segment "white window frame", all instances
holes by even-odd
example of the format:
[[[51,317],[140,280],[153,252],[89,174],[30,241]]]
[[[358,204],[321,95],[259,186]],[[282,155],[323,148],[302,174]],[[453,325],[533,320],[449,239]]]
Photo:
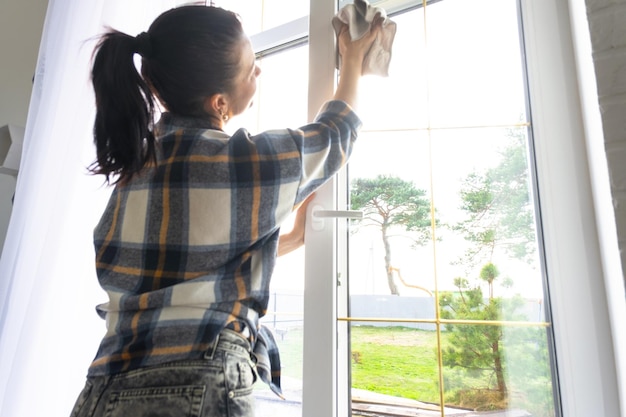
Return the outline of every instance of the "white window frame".
[[[550,292],[562,410],[564,416],[620,416],[617,376],[603,272],[599,237],[596,226],[592,187],[584,132],[581,95],[578,81],[569,6],[567,0],[524,0],[521,4],[522,21],[524,26],[530,102],[534,137],[540,212],[542,220],[548,282]]]
[[[311,229],[311,222],[307,222],[307,230],[305,234],[305,268],[303,366],[303,402],[302,417],[336,416],[340,415],[338,390],[345,391],[337,375],[338,364],[337,327],[337,297],[336,286],[338,253],[337,238],[337,219],[328,218],[321,220],[324,227],[317,227],[314,233]],[[333,95],[336,78],[335,65],[335,38],[331,20],[336,13],[336,2],[332,0],[325,1],[311,0],[309,28],[309,84],[308,119],[312,120],[320,106]],[[334,177],[317,192],[315,200],[309,207],[321,207],[325,209],[337,209],[337,198],[338,178]],[[347,403],[343,395],[342,404],[344,411]]]
[[[530,102],[530,116],[533,128],[536,175],[545,257],[545,268],[549,278],[548,289],[550,294],[562,414],[567,417],[620,416],[618,380],[603,273],[601,246],[595,220],[593,193],[585,135],[569,8],[567,0],[521,0],[520,5],[523,27]],[[347,342],[338,337],[337,310],[346,306],[337,305],[337,291],[345,291],[345,286],[336,286],[345,270],[345,257],[337,252],[343,234],[337,228],[345,223],[332,219],[323,219],[324,228],[314,230],[308,222],[305,238],[305,270],[303,380],[303,417],[343,417],[350,414],[350,392],[347,373]],[[310,18],[287,24],[252,39],[256,50],[275,48],[277,38],[295,40],[300,39],[307,23],[309,30],[309,120],[313,118],[322,103],[332,95],[335,82],[334,34],[330,22],[336,11],[336,0],[311,0]],[[338,209],[342,181],[334,178],[319,191],[310,208]],[[422,0],[405,1],[394,0],[392,7],[397,10],[404,4],[418,5]]]

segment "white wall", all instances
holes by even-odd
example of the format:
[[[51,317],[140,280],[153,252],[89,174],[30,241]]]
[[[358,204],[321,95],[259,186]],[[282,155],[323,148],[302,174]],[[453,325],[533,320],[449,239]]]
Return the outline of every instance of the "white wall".
[[[11,124],[24,127],[26,122],[33,78],[36,65],[40,39],[47,6],[47,0],[1,0],[0,6],[0,126]],[[16,181],[14,177],[0,173],[0,253],[1,253],[12,208],[11,199],[13,195]]]

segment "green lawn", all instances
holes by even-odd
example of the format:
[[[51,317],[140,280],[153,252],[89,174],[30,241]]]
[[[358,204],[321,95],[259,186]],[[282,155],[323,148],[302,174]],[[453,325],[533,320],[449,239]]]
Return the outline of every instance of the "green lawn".
[[[439,400],[439,369],[437,353],[437,336],[435,332],[401,327],[353,326],[351,330],[351,368],[352,387],[384,394],[438,404]],[[518,351],[528,354],[526,346],[515,346],[509,351],[509,366],[524,369],[511,369],[516,378],[510,379],[509,406],[528,410],[535,416],[554,416],[550,379],[531,372],[539,365],[519,355]],[[493,399],[494,391],[487,388],[495,386],[493,376],[488,372],[472,372],[459,368],[443,367],[445,398],[446,404],[480,409],[499,409],[508,407]],[[277,335],[283,368],[284,377],[302,379],[302,328],[292,328],[281,337]],[[449,342],[450,334],[442,332],[441,341],[444,351]]]
[[[439,402],[438,371],[436,352],[436,332],[394,327],[352,326],[352,387],[397,396],[431,402]],[[290,330],[282,337],[276,336],[280,348],[283,376],[302,379],[302,328],[295,328]],[[442,338],[445,342],[445,333]]]
[[[436,333],[431,331],[424,331],[399,327],[386,327],[352,326],[352,387],[390,395],[429,402],[439,402],[439,382],[436,348]]]

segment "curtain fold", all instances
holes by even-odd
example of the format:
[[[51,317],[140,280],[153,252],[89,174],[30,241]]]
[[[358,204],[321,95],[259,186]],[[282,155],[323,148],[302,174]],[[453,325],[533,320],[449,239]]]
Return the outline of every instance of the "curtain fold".
[[[103,321],[96,315],[94,306],[106,299],[98,285],[95,273],[92,233],[110,193],[102,178],[88,175],[87,166],[96,158],[91,133],[95,113],[89,77],[90,62],[96,36],[109,26],[133,35],[147,29],[151,21],[163,11],[175,5],[174,1],[137,0],[129,3],[122,0],[49,0],[29,110],[20,171],[18,177],[13,210],[0,263],[0,417],[32,416],[67,416],[84,383],[86,372],[105,330]]]

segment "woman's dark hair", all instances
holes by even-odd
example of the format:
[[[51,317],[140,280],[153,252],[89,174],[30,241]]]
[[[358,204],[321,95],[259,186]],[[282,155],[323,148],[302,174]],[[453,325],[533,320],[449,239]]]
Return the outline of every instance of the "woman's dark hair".
[[[94,127],[94,139],[98,156],[89,169],[93,174],[104,174],[108,183],[111,176],[119,176],[114,182],[125,183],[148,164],[156,162],[156,145],[153,130],[156,97],[169,112],[179,115],[206,118],[214,117],[204,111],[204,99],[218,93],[227,93],[233,91],[233,84],[239,68],[239,57],[237,47],[243,36],[243,29],[238,15],[220,8],[201,6],[183,6],[165,12],[154,21],[147,32],[134,37],[112,30],[102,36],[94,52],[92,79],[96,100],[96,115]],[[137,71],[134,62],[134,53],[142,55],[141,76]]]

